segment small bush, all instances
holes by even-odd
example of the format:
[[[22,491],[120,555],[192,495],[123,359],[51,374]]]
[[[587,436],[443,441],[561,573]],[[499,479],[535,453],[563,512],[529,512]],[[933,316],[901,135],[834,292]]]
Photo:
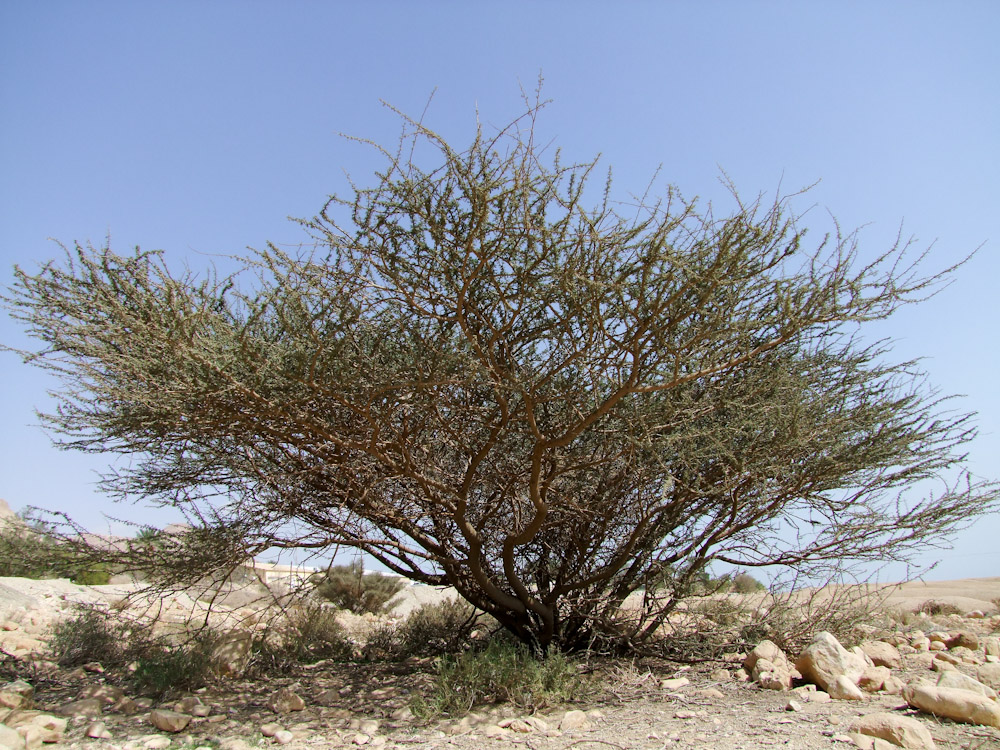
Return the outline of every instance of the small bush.
[[[56,623],[49,641],[49,648],[58,664],[70,668],[91,662],[100,662],[107,670],[123,666],[133,659],[136,636],[129,626],[111,617],[108,613],[93,607],[82,607],[76,616]],[[146,640],[141,635],[138,640]]]
[[[478,625],[477,611],[472,605],[464,600],[454,598],[433,604],[426,604],[413,611],[398,629],[399,650],[403,656],[433,656],[464,651],[472,643],[472,636]]]
[[[580,678],[575,664],[560,653],[553,652],[543,659],[534,658],[523,645],[502,639],[493,639],[483,651],[442,657],[435,685],[426,698],[417,698],[412,706],[417,715],[464,714],[476,705],[490,703],[511,703],[524,710],[532,710],[568,700],[580,686]]]
[[[171,691],[193,690],[203,686],[211,675],[210,660],[212,636],[206,633],[177,646],[150,645],[138,659],[136,668],[131,679],[138,690],[159,696]]]
[[[253,646],[257,672],[283,672],[298,664],[315,662],[323,659],[348,660],[354,656],[355,646],[347,637],[344,627],[337,621],[335,611],[319,604],[306,603],[288,608],[283,619]]]
[[[924,613],[930,616],[953,615],[962,614],[962,610],[958,607],[952,604],[935,600],[927,600],[920,605],[916,611]]]
[[[766,589],[765,585],[747,573],[739,573],[731,580],[730,590],[735,593],[746,594],[765,591]]]
[[[388,602],[405,586],[403,579],[371,573],[365,574],[361,563],[355,562],[348,566],[336,566],[329,569],[317,579],[315,591],[320,596],[341,608],[358,614],[383,612]]]

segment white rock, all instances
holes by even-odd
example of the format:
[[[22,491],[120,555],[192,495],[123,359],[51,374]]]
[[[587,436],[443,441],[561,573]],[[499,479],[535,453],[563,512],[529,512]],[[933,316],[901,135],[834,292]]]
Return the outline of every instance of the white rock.
[[[275,742],[280,745],[285,745],[289,743],[294,739],[294,735],[291,731],[285,730],[280,730],[275,733],[274,738]]]
[[[273,712],[281,714],[286,714],[290,712],[300,711],[305,709],[305,704],[302,698],[293,691],[287,688],[282,688],[274,693],[269,697],[267,705]]]
[[[882,641],[866,641],[861,644],[861,649],[876,666],[886,667],[892,669],[898,669],[901,664],[901,655],[897,648],[888,642]]]
[[[970,691],[952,688],[943,688],[933,685],[910,683],[903,691],[903,697],[911,706],[927,713],[965,723],[984,725],[1000,728],[1000,706],[984,696]]]
[[[954,688],[971,691],[982,695],[993,700],[997,700],[997,692],[993,689],[974,679],[956,670],[941,672],[937,681],[937,687],[950,688]]]
[[[25,750],[25,739],[16,731],[0,723],[0,747],[4,750]]]
[[[829,686],[827,691],[831,698],[842,700],[853,700],[860,701],[864,699],[864,695],[860,689],[850,678],[845,675],[838,675]]]
[[[991,663],[981,665],[976,669],[978,681],[996,690],[1000,690],[1000,663]]]
[[[174,733],[183,731],[188,725],[192,719],[191,715],[163,709],[157,709],[150,712],[149,717],[150,723],[162,731]]]
[[[560,722],[559,727],[561,731],[570,731],[580,729],[586,729],[591,725],[586,713],[580,710],[571,710],[566,712]]]
[[[103,721],[98,721],[90,724],[86,729],[85,734],[88,738],[97,739],[110,739],[112,736]]]
[[[824,631],[817,634],[812,642],[805,648],[794,665],[805,679],[830,692],[829,687],[839,676],[844,676],[855,685],[867,666],[866,661],[856,654],[846,650],[832,634]]]
[[[0,686],[0,708],[21,709],[30,709],[33,704],[34,688],[30,684],[23,680],[17,680]]]
[[[685,677],[666,679],[660,681],[659,685],[662,689],[669,690],[675,690],[690,684],[690,680]]]
[[[265,737],[271,738],[275,736],[277,732],[281,731],[283,728],[280,724],[271,722],[263,724],[260,728],[261,734]]]
[[[890,742],[894,745],[913,750],[934,750],[935,744],[930,731],[919,721],[910,717],[902,716],[887,712],[882,712],[864,716],[852,723],[848,731],[875,737]]]
[[[891,677],[891,673],[888,667],[881,666],[873,666],[867,668],[860,677],[857,684],[862,689],[867,692],[873,693],[882,690],[887,679]]]

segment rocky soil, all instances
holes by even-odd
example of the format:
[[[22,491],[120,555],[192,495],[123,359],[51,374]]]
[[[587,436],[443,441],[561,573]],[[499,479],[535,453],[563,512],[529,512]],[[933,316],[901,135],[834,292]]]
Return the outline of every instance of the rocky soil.
[[[412,659],[399,663],[320,663],[304,667],[293,675],[255,680],[232,679],[161,701],[121,692],[95,664],[71,671],[58,669],[45,659],[46,637],[54,621],[84,602],[121,606],[131,587],[80,587],[67,582],[0,578],[0,647],[6,654],[0,664],[0,748],[62,747],[127,750],[206,747],[234,750],[281,744],[291,749],[351,747],[396,748],[675,748],[698,747],[737,750],[764,748],[1000,748],[1000,709],[995,692],[1000,686],[1000,616],[990,600],[1000,595],[1000,579],[950,583],[935,591],[918,590],[917,600],[961,598],[961,614],[929,616],[900,615],[891,629],[869,628],[861,644],[851,650],[823,634],[799,654],[787,654],[765,641],[750,653],[732,654],[719,661],[687,665],[662,661],[592,661],[582,666],[585,686],[570,704],[544,707],[528,716],[507,705],[481,707],[466,717],[420,720],[409,709],[411,699],[426,692],[434,680],[431,660]],[[164,622],[201,614],[203,605],[187,596],[153,603]],[[406,592],[404,609],[441,594],[417,589]],[[245,617],[250,608],[232,607],[217,616]]]

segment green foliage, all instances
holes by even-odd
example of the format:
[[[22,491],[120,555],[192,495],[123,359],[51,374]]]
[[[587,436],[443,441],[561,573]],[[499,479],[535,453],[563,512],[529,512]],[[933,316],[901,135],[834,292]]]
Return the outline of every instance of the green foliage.
[[[211,676],[210,657],[213,638],[210,634],[205,633],[190,639],[179,645],[147,644],[136,663],[136,668],[132,676],[132,682],[139,691],[154,695],[161,696],[169,692],[191,690],[202,687]]]
[[[742,571],[733,577],[730,586],[730,590],[735,593],[747,594],[766,591],[766,586],[751,575]]]
[[[356,646],[348,637],[344,628],[336,619],[336,612],[330,607],[314,603],[304,602],[289,607],[275,625],[266,632],[254,645],[254,669],[263,673],[284,672],[299,664],[328,659],[342,661],[351,659],[354,655]]]
[[[156,547],[141,540],[120,555],[120,565],[178,582],[235,566],[259,549],[347,545],[422,583],[453,586],[533,650],[585,648],[620,616],[621,604],[668,566],[690,573],[619,635],[630,646],[653,638],[678,599],[696,592],[694,575],[717,560],[733,567],[790,566],[809,577],[830,568],[909,560],[927,542],[965,526],[1000,503],[997,483],[976,480],[963,470],[963,446],[976,435],[969,415],[948,411],[911,362],[894,363],[886,345],[854,333],[856,325],[885,319],[903,305],[926,298],[948,272],[922,274],[907,242],[861,254],[857,236],[834,224],[813,243],[789,198],[743,200],[734,191],[728,212],[684,198],[676,188],[619,203],[609,181],[596,191],[588,185],[597,161],[564,160],[534,135],[540,102],[496,133],[478,125],[467,146],[457,149],[421,122],[404,117],[400,144],[377,152],[388,159],[368,187],[357,182],[301,225],[313,250],[292,252],[267,244],[231,276],[171,272],[162,253],[76,246],[35,272],[19,268],[4,303],[41,346],[22,358],[62,378],[56,408],[43,418],[65,447],[125,457],[103,485],[109,492],[175,507],[193,521],[191,530]],[[353,611],[379,611],[393,582],[348,568],[320,585],[325,597]],[[916,492],[927,481],[943,489],[933,496]]]
[[[109,566],[79,553],[75,547],[61,543],[48,535],[48,529],[30,515],[21,519],[21,523],[16,522],[0,523],[0,576],[13,576],[33,579],[68,578],[75,583],[83,585],[103,585],[108,583],[110,576]]]
[[[338,607],[358,614],[382,612],[390,600],[407,584],[400,578],[372,573],[365,573],[361,563],[356,561],[347,566],[333,566],[315,580],[315,593]]]
[[[119,614],[104,611],[94,607],[82,607],[74,617],[57,622],[53,628],[49,642],[49,648],[55,660],[63,667],[72,668],[91,662],[99,662],[107,671],[118,671],[135,662],[136,667],[130,678],[138,689],[152,694],[161,695],[171,690],[193,689],[202,686],[210,674],[210,656],[214,635],[208,631],[197,632],[179,644],[169,645],[153,639],[148,627],[123,620]]]
[[[466,601],[456,598],[451,598],[438,603],[423,605],[412,612],[399,626],[397,636],[399,643],[398,648],[402,656],[434,656],[464,651],[472,644],[472,634],[482,627],[477,616],[477,610]]]
[[[107,670],[121,667],[133,660],[137,650],[143,649],[148,635],[138,628],[133,628],[111,614],[95,607],[81,607],[75,616],[59,621],[54,625],[49,642],[49,649],[57,663],[64,667],[72,668],[91,662],[100,662]],[[143,644],[137,648],[137,642]]]
[[[915,611],[919,613],[924,613],[930,616],[953,615],[957,615],[962,614],[962,610],[958,607],[950,603],[936,600],[928,600],[921,603]]]
[[[508,639],[492,639],[484,649],[441,658],[434,688],[426,695],[415,700],[413,706],[415,713],[426,716],[440,714],[464,714],[476,705],[488,703],[511,703],[521,709],[530,711],[566,701],[572,697],[582,683],[576,663],[562,654],[554,650],[542,659],[532,656],[522,644],[512,642]]]

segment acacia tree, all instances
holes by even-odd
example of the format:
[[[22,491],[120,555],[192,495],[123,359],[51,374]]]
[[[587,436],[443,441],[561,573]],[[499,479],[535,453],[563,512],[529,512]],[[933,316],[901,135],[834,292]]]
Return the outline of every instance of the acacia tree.
[[[660,200],[612,201],[610,180],[591,202],[593,162],[565,164],[535,144],[535,110],[495,134],[478,129],[470,147],[459,151],[421,123],[404,119],[404,134],[371,185],[331,199],[314,219],[301,222],[313,243],[298,254],[270,246],[250,256],[235,276],[173,274],[160,253],[77,246],[33,274],[19,269],[5,302],[44,347],[24,358],[61,376],[65,384],[58,410],[45,418],[67,448],[129,457],[103,480],[109,492],[181,508],[195,527],[156,546],[135,544],[131,562],[182,582],[271,547],[309,548],[354,547],[413,581],[450,586],[537,650],[578,648],[605,635],[634,644],[650,638],[692,580],[713,560],[748,567],[897,560],[995,506],[996,485],[971,481],[961,470],[960,447],[974,436],[967,415],[946,414],[911,363],[888,364],[884,346],[860,344],[853,331],[926,294],[942,275],[921,276],[904,242],[861,264],[854,234],[835,233],[810,246],[787,200],[740,202],[721,218],[670,188]],[[940,480],[939,491],[913,501],[904,491],[927,478]],[[638,591],[643,596],[622,619],[623,602]]]

